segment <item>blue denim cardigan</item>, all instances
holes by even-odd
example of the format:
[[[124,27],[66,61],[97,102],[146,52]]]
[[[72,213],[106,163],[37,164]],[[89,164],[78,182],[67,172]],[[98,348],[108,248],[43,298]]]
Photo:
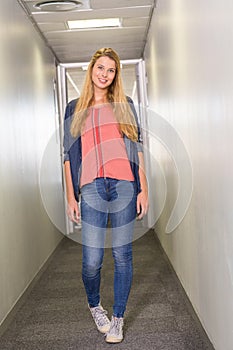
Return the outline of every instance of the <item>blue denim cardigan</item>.
[[[71,174],[74,191],[75,198],[78,202],[79,193],[80,193],[79,183],[81,171],[82,156],[81,145],[81,136],[73,138],[70,133],[70,129],[71,123],[75,108],[78,98],[69,102],[66,107],[64,123],[64,138],[63,142],[64,150],[64,161],[70,161]],[[137,114],[132,100],[130,97],[126,97],[128,102],[134,115],[138,128],[138,141],[134,142],[124,135],[124,140],[128,157],[134,177],[136,185],[137,193],[141,191],[139,175],[139,163],[138,152],[142,152],[142,141],[140,129]]]

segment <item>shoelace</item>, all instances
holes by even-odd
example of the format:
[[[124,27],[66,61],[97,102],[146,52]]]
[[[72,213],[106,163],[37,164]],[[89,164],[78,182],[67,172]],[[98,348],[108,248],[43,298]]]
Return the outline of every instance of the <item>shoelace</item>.
[[[93,316],[96,320],[99,326],[105,325],[103,324],[107,323],[107,316],[106,318],[107,311],[105,310],[101,310],[101,309],[97,307],[94,311],[93,309]]]
[[[123,325],[122,319],[118,318],[114,318],[113,320],[115,321],[112,323],[111,324],[111,328],[109,332],[113,331],[111,330],[115,328],[117,331],[117,335],[119,335],[121,329],[122,323]]]

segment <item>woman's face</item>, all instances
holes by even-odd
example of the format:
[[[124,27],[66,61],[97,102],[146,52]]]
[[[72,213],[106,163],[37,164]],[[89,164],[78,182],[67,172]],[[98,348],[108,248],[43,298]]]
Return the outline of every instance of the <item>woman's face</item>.
[[[115,61],[106,56],[103,56],[98,59],[97,60],[94,65],[92,71],[92,81],[94,85],[95,88],[100,89],[107,89],[112,83],[115,77],[116,73],[116,66]]]

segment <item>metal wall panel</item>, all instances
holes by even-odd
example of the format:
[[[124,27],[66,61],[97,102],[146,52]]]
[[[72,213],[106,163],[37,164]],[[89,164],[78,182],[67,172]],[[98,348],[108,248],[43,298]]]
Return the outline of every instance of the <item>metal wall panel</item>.
[[[151,115],[149,119],[150,139],[150,150],[152,161],[152,197],[151,210],[156,217],[160,204],[164,208],[156,227],[159,238],[216,350],[232,350],[233,338],[232,326],[233,322],[233,217],[232,213],[233,203],[232,189],[233,167],[233,141],[232,137],[233,123],[233,102],[232,98],[233,86],[232,78],[233,72],[233,30],[231,16],[233,9],[233,1],[201,0],[194,1],[180,0],[159,0],[152,22],[145,53],[148,82],[148,96]],[[183,216],[183,220],[168,234],[165,230],[179,192],[183,195],[192,189],[191,201],[184,212],[179,203],[176,211],[177,219]],[[184,174],[190,165],[179,147],[180,140],[188,153],[193,172]],[[190,186],[190,177],[193,183],[193,190]],[[164,176],[166,182],[160,181]],[[166,200],[163,194],[166,189]],[[185,175],[180,182],[182,173]],[[159,167],[155,168],[157,160]]]
[[[0,82],[0,194],[1,201],[0,212],[0,277],[1,281],[0,296],[0,324],[36,274],[60,241],[61,236],[58,230],[51,221],[51,206],[61,219],[58,225],[63,226],[64,207],[62,197],[60,154],[59,142],[53,137],[55,130],[55,115],[53,85],[53,80],[55,76],[55,68],[53,56],[34,29],[23,10],[15,0],[2,0],[0,6],[0,43],[1,47],[0,70],[1,77]],[[49,197],[50,202],[45,203],[41,195],[44,191]]]

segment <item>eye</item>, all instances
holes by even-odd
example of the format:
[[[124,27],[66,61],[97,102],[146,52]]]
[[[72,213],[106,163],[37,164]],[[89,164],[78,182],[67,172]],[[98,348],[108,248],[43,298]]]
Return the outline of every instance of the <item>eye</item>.
[[[110,74],[111,73],[115,73],[115,70],[113,69],[109,69]]]

